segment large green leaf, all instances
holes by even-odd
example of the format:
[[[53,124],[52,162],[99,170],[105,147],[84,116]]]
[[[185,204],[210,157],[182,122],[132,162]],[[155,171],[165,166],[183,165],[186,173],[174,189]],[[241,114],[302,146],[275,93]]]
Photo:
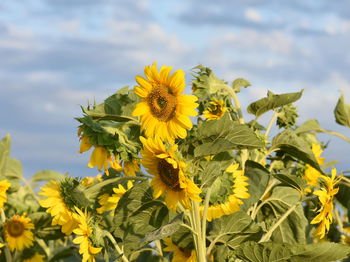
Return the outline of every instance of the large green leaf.
[[[168,209],[162,201],[158,200],[154,200],[152,193],[152,189],[149,184],[149,181],[145,181],[140,183],[135,184],[130,190],[125,193],[118,203],[113,220],[114,226],[113,230],[115,236],[121,239],[125,252],[127,253],[133,250],[140,248],[139,244],[145,239],[146,235],[154,231],[169,222],[169,218]]]
[[[336,120],[337,123],[344,126],[350,127],[350,105],[344,103],[344,97],[343,93],[340,97],[334,110],[334,113]]]
[[[293,93],[279,94],[274,94],[268,90],[267,97],[258,100],[250,104],[247,109],[248,113],[254,114],[257,118],[258,117],[268,111],[297,101],[302,96],[303,90],[302,91]]]
[[[309,164],[320,172],[323,173],[323,172],[318,164],[316,159],[308,143],[301,138],[297,136],[293,130],[288,129],[282,132],[273,138],[272,144],[271,151],[283,151],[296,158],[308,164]]]
[[[258,163],[250,160],[247,160],[245,164],[245,174],[249,179],[247,182],[249,183],[248,187],[248,191],[250,195],[250,198],[246,199],[244,199],[244,204],[242,208],[244,210],[248,209],[250,206],[258,201],[264,192],[266,188],[270,178],[270,173],[268,170]]]
[[[239,211],[232,214],[224,216],[219,219],[215,219],[212,225],[212,229],[209,234],[210,241],[216,240],[216,245],[220,243],[220,245],[223,244],[231,249],[235,249],[241,244],[247,241],[258,241],[262,234],[262,230],[245,212]]]
[[[320,131],[321,129],[321,128],[317,120],[315,119],[311,119],[306,121],[295,130],[295,133],[298,134],[311,131]]]
[[[275,242],[298,244],[296,243],[302,244],[306,242],[305,230],[308,223],[303,211],[302,205],[297,203],[300,201],[301,196],[299,191],[290,187],[282,186],[278,186],[273,189],[271,195],[266,199],[264,199],[265,205],[261,209],[258,214],[258,220],[265,223],[268,229],[275,224],[278,219],[282,216],[290,209],[294,206],[297,205],[296,207],[284,221],[276,228],[271,237],[271,240]]]
[[[293,262],[330,262],[339,260],[347,257],[350,253],[350,247],[339,244],[327,242],[305,245],[294,245],[283,243],[266,243],[246,242],[238,247],[235,251],[237,256],[244,261],[249,262],[282,262],[286,261]]]
[[[208,121],[201,123],[198,129],[197,139],[201,142],[195,149],[194,152],[195,156],[200,156],[216,154],[226,151],[234,149],[253,148],[259,148],[264,146],[264,144],[256,135],[253,130],[248,127],[247,125],[235,123],[229,117],[227,113],[221,119]]]
[[[307,184],[305,179],[302,178],[295,175],[281,174],[278,174],[274,175],[274,177],[283,183],[300,191],[302,191],[306,185]]]

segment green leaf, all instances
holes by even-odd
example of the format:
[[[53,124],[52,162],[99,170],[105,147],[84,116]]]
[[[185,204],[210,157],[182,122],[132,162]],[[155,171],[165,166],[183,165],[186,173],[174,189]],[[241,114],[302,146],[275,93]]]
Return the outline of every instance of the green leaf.
[[[65,247],[57,249],[53,255],[49,260],[49,262],[62,261],[63,258],[65,260],[63,261],[72,262],[76,262],[81,261],[81,260],[77,258],[73,258],[73,257],[77,252],[77,248],[74,246],[67,246],[69,247]]]
[[[12,189],[14,189],[15,184],[17,184],[22,176],[22,166],[20,162],[16,159],[10,158],[11,144],[11,139],[9,134],[7,134],[0,142],[0,176],[4,177],[6,179],[10,180]]]
[[[316,159],[308,143],[301,138],[296,135],[294,131],[290,130],[286,130],[274,137],[272,143],[271,151],[283,151],[296,158],[308,164],[309,164],[323,174],[323,172],[318,164]]]
[[[144,244],[148,243],[152,241],[158,240],[169,237],[170,236],[176,232],[180,227],[181,223],[183,223],[183,215],[182,213],[178,215],[170,222],[171,223],[162,226],[156,230],[152,232],[148,233],[144,239],[142,239],[141,243]]]
[[[340,244],[327,242],[305,245],[294,245],[283,243],[266,243],[246,242],[236,249],[236,255],[244,261],[251,262],[281,262],[285,261],[296,262],[330,262],[339,260],[347,257],[350,253],[350,247]]]
[[[350,127],[350,105],[344,103],[344,95],[342,94],[339,99],[334,110],[334,113],[336,120],[337,123],[344,126]]]
[[[273,233],[270,239],[275,242],[279,242],[295,244],[302,244],[306,243],[306,239],[305,232],[308,222],[304,214],[303,210],[302,205],[297,203],[302,199],[300,192],[290,187],[282,186],[276,186],[272,191],[271,195],[266,199],[264,200],[265,204],[261,209],[258,214],[258,221],[265,222],[269,228],[270,227],[293,206],[297,204],[297,207],[291,213],[277,228]]]
[[[67,176],[63,174],[55,171],[49,170],[43,170],[38,172],[32,177],[31,181],[32,183],[34,182],[47,181],[54,180],[58,181],[62,180]]]
[[[236,79],[232,82],[232,86],[234,90],[236,93],[240,92],[240,88],[243,87],[248,88],[246,87],[251,86],[250,82],[247,80],[242,78],[238,78]]]
[[[276,95],[269,91],[268,90],[267,97],[260,99],[250,104],[247,109],[248,113],[252,114],[258,117],[268,111],[297,101],[302,96],[303,90],[300,91],[300,92],[281,94]]]
[[[197,139],[202,143],[195,147],[194,153],[196,157],[201,156],[216,154],[230,150],[234,149],[253,148],[259,148],[264,146],[264,144],[256,135],[253,130],[246,125],[236,123],[230,120],[228,114],[225,114],[221,119],[217,120],[212,120],[201,123],[198,128],[198,132]]]
[[[254,223],[250,216],[247,215],[246,212],[239,211],[232,214],[223,216],[219,219],[215,219],[213,222],[212,229],[209,234],[211,240],[217,239],[215,240],[226,245],[233,249],[237,247],[242,243],[246,241],[253,240],[258,240],[261,236],[262,231],[258,225]]]
[[[140,246],[134,244],[139,243],[151,232],[154,231],[169,222],[169,216],[167,208],[163,202],[159,200],[154,200],[151,187],[148,180],[140,183],[135,183],[133,187],[124,194],[118,203],[113,220],[114,226],[112,230],[114,231],[114,235],[122,240],[125,252],[129,253],[133,250],[140,248]]]
[[[305,188],[306,184],[307,184],[305,179],[302,178],[295,175],[281,174],[275,174],[274,177],[283,183],[300,191],[301,191]]]
[[[306,121],[295,130],[295,133],[298,134],[313,131],[317,131],[321,129],[321,128],[317,120],[315,119],[311,119]]]
[[[250,195],[250,198],[246,199],[244,199],[244,204],[242,207],[243,210],[246,210],[251,206],[258,201],[263,194],[266,188],[270,178],[270,173],[268,170],[258,163],[250,160],[247,160],[245,164],[245,174],[243,174],[249,178],[248,183],[249,183],[248,187],[248,191]]]

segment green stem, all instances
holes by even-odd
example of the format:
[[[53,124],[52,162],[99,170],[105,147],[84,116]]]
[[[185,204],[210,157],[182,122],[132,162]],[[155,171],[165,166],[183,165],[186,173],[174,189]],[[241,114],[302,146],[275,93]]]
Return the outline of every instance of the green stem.
[[[199,203],[197,202],[192,201],[193,207],[194,218],[194,222],[196,225],[196,230],[198,235],[196,236],[198,241],[197,257],[199,262],[206,262],[206,241],[205,237],[203,240],[202,235],[203,235],[201,231],[201,224],[199,208]]]
[[[11,262],[13,261],[12,256],[7,243],[6,242],[4,249],[5,253],[6,261]],[[4,225],[6,221],[6,216],[4,212],[4,210],[2,207],[0,212],[1,220],[3,224]]]
[[[269,230],[260,240],[259,243],[268,241],[270,238],[272,234],[289,215],[293,212],[300,202],[297,202],[297,203],[289,208],[287,212],[282,215],[279,219]]]
[[[278,115],[277,111],[276,113],[275,111],[269,123],[265,133],[265,137],[267,138],[270,131],[273,125],[275,120]]]
[[[30,183],[23,177],[21,177],[21,178],[25,184],[27,186],[33,197],[39,204],[40,202],[40,200],[37,195],[34,191]]]
[[[206,234],[207,216],[209,204],[212,188],[213,187],[209,187],[206,193],[206,195],[204,203],[204,207],[202,221],[202,239],[206,239]]]
[[[350,143],[350,139],[344,135],[340,133],[333,131],[323,129],[319,129],[319,131],[325,133],[333,135],[338,137],[346,141],[346,142]]]
[[[236,107],[239,118],[240,119],[238,119],[241,124],[244,124],[244,120],[243,115],[241,108],[241,107],[237,94],[234,92],[231,93]]]
[[[104,231],[106,236],[110,240],[113,245],[115,249],[121,257],[124,262],[129,262],[129,261],[125,255],[124,254],[122,250],[119,246],[114,238],[111,234],[110,232],[106,231]]]

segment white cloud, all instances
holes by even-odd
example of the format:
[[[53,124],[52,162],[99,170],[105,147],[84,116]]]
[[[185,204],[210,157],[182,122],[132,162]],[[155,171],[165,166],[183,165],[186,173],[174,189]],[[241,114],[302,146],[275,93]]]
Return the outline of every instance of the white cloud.
[[[262,16],[260,12],[259,13],[257,9],[250,8],[246,9],[245,8],[244,14],[246,18],[250,21],[257,22],[261,22],[262,20]]]

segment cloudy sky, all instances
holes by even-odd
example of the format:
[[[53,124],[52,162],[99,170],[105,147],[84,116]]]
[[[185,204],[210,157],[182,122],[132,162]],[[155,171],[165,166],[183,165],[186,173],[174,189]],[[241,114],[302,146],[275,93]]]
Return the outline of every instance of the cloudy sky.
[[[80,106],[94,100],[101,102],[123,85],[135,85],[134,76],[142,73],[143,67],[155,61],[159,64],[172,65],[176,68],[183,68],[189,74],[192,67],[201,64],[211,67],[219,77],[230,81],[238,77],[247,78],[253,85],[241,94],[242,104],[246,105],[266,94],[268,89],[276,93],[298,91],[305,88],[303,98],[297,104],[301,118],[299,123],[309,118],[317,118],[324,128],[339,131],[350,137],[349,129],[336,125],[332,112],[341,91],[345,92],[347,102],[350,103],[350,1],[302,0],[285,1],[277,0],[182,0],[175,1],[153,0],[1,0],[0,8],[0,137],[10,132],[13,142],[12,156],[21,160],[27,177],[42,169],[51,169],[76,176],[95,175],[97,170],[85,167],[90,154],[77,154],[79,143],[76,133],[77,122],[73,118],[81,115]],[[340,159],[345,170],[350,146],[337,138],[322,136],[323,141],[331,141],[326,157],[330,160]]]

